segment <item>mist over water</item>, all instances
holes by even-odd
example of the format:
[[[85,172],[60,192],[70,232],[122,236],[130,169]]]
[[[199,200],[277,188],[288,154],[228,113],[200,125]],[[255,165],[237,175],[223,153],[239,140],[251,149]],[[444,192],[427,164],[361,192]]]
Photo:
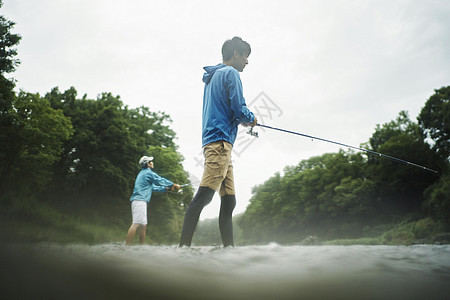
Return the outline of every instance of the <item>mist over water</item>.
[[[205,247],[179,248],[175,246],[134,246],[128,247],[123,244],[81,245],[41,245],[27,246],[11,245],[4,247],[1,255],[3,295],[15,299],[33,298],[90,299],[291,299],[447,299],[450,291],[450,245],[393,246],[284,246],[273,244],[262,246],[247,246],[231,248]]]

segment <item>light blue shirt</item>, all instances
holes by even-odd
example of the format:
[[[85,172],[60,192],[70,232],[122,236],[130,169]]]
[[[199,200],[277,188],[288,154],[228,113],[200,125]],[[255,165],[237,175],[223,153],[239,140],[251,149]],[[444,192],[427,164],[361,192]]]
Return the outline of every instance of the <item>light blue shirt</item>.
[[[132,196],[131,195],[130,201],[137,200],[143,201],[150,202],[151,196],[153,191],[160,192],[165,192],[167,187],[171,187],[174,183],[160,176],[154,172],[149,168],[143,168],[136,177],[135,184]]]
[[[204,67],[205,72],[203,76],[203,82],[205,82],[203,101],[202,128],[202,147],[210,143],[221,140],[228,142],[233,145],[235,141],[239,124],[244,123],[252,123],[255,118],[254,114],[247,108],[243,94],[243,89],[239,73],[235,68],[224,64]]]

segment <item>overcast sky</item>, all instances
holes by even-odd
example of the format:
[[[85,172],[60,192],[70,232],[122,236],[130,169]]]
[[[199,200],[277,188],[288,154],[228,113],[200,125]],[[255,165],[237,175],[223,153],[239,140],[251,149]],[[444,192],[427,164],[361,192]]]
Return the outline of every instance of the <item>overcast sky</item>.
[[[241,76],[247,103],[265,124],[357,146],[368,141],[376,125],[394,120],[401,110],[407,110],[414,121],[434,90],[450,84],[450,1],[419,0],[415,1],[319,1],[239,1],[63,0],[5,0],[0,14],[17,23],[14,32],[23,36],[18,51],[21,64],[12,76],[17,79],[17,87],[28,92],[39,92],[42,96],[56,86],[62,91],[75,86],[80,98],[85,94],[93,100],[104,91],[119,96],[128,107],[146,106],[155,111],[164,111],[172,117],[180,153],[185,157],[184,166],[194,180],[201,177],[201,118],[203,87],[202,80],[203,66],[221,63],[221,46],[226,39],[239,35],[251,44],[252,50],[248,64]],[[248,204],[252,189],[289,165],[297,165],[301,160],[329,152],[338,152],[339,146],[259,128],[259,139],[252,139],[242,130],[235,145],[234,164],[238,204],[234,213],[243,212]],[[201,219],[217,217],[220,199],[216,196],[212,203],[204,209]]]

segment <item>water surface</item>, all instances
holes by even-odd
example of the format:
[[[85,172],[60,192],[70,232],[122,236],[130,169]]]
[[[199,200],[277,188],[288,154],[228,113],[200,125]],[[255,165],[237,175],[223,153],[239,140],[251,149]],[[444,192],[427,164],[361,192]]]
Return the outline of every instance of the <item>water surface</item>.
[[[21,245],[9,245],[2,256],[3,274],[1,279],[6,295],[13,298],[46,297],[61,299],[253,299],[449,299],[450,285],[450,245],[389,246],[284,246],[273,244],[262,246],[247,246],[231,248],[205,247],[179,248],[175,246],[134,246],[128,247],[123,244],[81,245],[40,245],[25,246]]]

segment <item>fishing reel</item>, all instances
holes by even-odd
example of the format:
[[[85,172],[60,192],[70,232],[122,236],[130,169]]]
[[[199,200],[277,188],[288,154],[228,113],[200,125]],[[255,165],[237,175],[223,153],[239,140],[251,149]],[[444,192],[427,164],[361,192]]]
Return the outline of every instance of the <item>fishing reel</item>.
[[[259,136],[258,137],[258,132],[254,131],[253,132],[254,127],[251,127],[246,133],[254,137],[258,138]]]

